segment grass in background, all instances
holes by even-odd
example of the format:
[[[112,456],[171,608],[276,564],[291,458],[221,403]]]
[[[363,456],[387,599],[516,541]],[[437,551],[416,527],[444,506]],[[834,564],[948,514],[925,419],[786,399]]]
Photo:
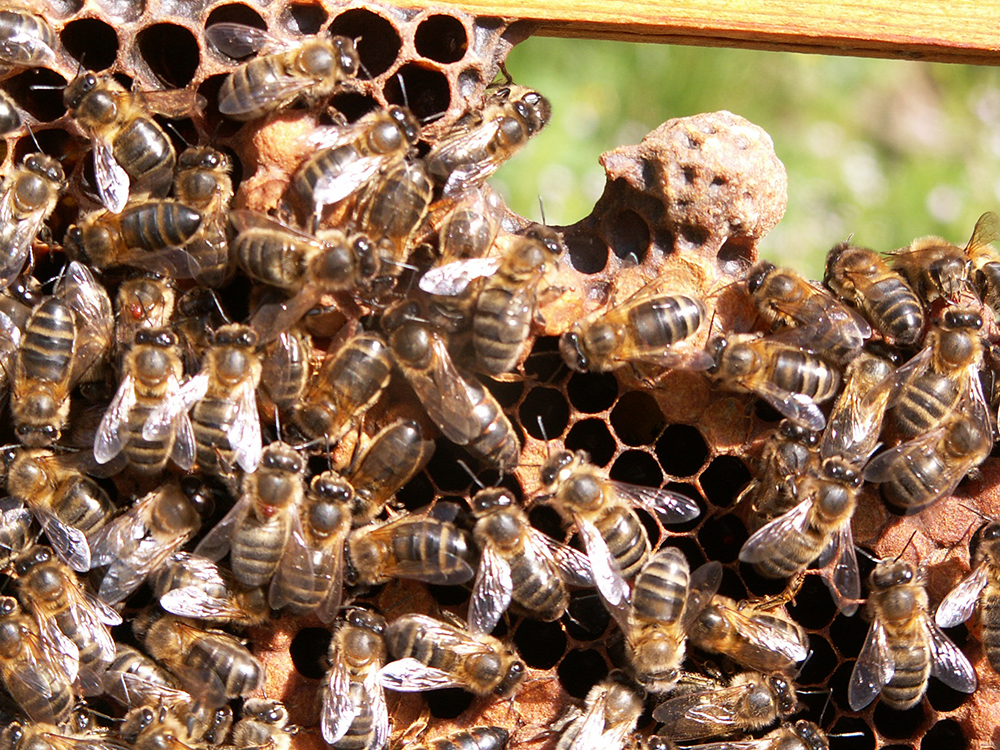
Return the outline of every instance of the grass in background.
[[[635,142],[667,119],[727,108],[767,130],[789,177],[788,207],[784,219],[760,244],[762,256],[819,278],[827,249],[852,234],[854,243],[885,251],[906,245],[913,237],[934,234],[964,245],[980,213],[1000,207],[1000,69],[980,67],[770,52],[536,37],[520,44],[510,55],[506,64],[515,81],[543,92],[552,101],[553,117],[547,128],[492,180],[512,209],[531,219],[539,219],[539,196],[550,224],[571,224],[589,214],[604,185],[604,172],[596,160],[603,151]]]

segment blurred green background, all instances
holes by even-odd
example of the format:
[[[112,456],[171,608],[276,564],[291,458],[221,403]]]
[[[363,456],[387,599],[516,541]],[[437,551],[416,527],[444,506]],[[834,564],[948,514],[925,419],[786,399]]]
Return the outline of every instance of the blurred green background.
[[[789,174],[789,198],[785,219],[760,243],[761,256],[796,268],[814,278],[821,277],[826,250],[853,233],[853,242],[884,251],[903,246],[915,237],[936,233],[957,244],[965,244],[980,213],[1000,207],[1000,69],[994,68],[769,52],[534,37],[513,49],[506,66],[516,82],[539,90],[552,100],[553,118],[547,128],[492,180],[515,212],[539,220],[539,197],[543,198],[548,224],[572,224],[587,215],[604,188],[604,173],[597,160],[602,151],[636,142],[666,119],[725,109],[740,115],[768,131]]]

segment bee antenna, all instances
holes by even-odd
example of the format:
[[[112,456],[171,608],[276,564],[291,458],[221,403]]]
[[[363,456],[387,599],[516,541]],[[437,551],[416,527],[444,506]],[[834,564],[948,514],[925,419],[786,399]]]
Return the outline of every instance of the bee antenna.
[[[274,413],[274,422],[277,439],[280,441],[282,440],[281,433],[280,410],[275,406]]]
[[[223,320],[226,324],[230,324],[233,322],[222,306],[218,296],[214,289],[210,289],[209,292],[212,299]]]
[[[25,126],[28,131],[31,138],[39,152],[42,152],[43,150],[38,141],[33,130],[29,124],[25,121]]]
[[[866,550],[859,546],[855,544],[856,551],[877,564],[881,562],[881,559],[874,556]]]
[[[457,462],[466,472],[472,479],[475,484],[481,489],[486,489],[486,487],[468,465],[464,460],[459,459]]]
[[[817,724],[821,726],[823,725],[823,719],[830,704],[832,697],[832,691],[828,691],[827,698],[821,710]]]
[[[981,511],[977,509],[959,502],[958,506],[963,508],[969,511],[978,516],[982,519],[986,521],[992,520],[989,516],[985,514]]]
[[[916,529],[911,534],[907,542],[894,559],[894,562],[900,560],[903,554],[912,542],[916,534]]]
[[[410,106],[408,97],[404,80],[401,73],[397,72],[396,76],[395,76],[399,84],[404,104],[409,110]]]
[[[861,737],[865,736],[864,732],[856,731],[857,732],[852,732],[832,734],[826,734],[827,738],[842,738]]]
[[[538,201],[541,219],[541,222],[544,226],[547,222],[546,221],[543,199],[541,195],[538,196]]]
[[[192,145],[183,135],[177,127],[173,125],[171,121],[167,120],[163,122],[163,126],[171,131],[179,138],[182,143],[184,143],[186,148],[190,148]]]
[[[537,421],[541,435],[546,444],[547,450],[548,450],[549,439],[547,433],[547,431],[544,425],[543,419],[541,415],[537,415]]]

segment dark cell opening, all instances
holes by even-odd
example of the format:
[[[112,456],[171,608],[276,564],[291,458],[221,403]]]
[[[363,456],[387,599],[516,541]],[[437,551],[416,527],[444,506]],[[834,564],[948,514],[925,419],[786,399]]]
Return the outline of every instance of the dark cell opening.
[[[558,667],[557,672],[561,684],[568,694],[575,698],[583,699],[592,686],[608,675],[608,668],[604,658],[598,651],[592,649],[582,650],[571,650],[562,660]]]
[[[651,445],[666,424],[666,420],[654,398],[644,391],[631,391],[622,395],[612,410],[610,416],[610,422],[619,439],[625,444],[631,446],[640,446]]]
[[[550,505],[546,504],[536,504],[529,512],[529,520],[532,526],[558,541],[562,541],[565,537],[562,522],[560,517],[556,510]]]
[[[514,635],[514,642],[518,653],[529,667],[540,669],[549,669],[555,666],[566,650],[567,638],[558,621],[554,622],[544,622],[528,619],[524,619],[518,627]]]
[[[721,595],[726,596],[736,601],[739,601],[747,597],[747,590],[737,572],[727,567],[723,569],[723,576],[718,593]]]
[[[663,481],[663,474],[655,459],[647,452],[635,450],[631,450],[623,453],[616,459],[609,473],[609,477],[613,480],[652,487],[659,487]]]
[[[913,750],[913,746],[906,744],[900,744],[896,745],[883,745],[882,750]]]
[[[672,523],[668,524],[667,529],[672,533],[680,533],[694,530],[701,523],[704,518],[706,510],[706,505],[704,501],[701,497],[696,487],[690,484],[681,482],[669,482],[664,485],[664,489],[683,495],[693,500],[699,508],[698,516],[684,523]]]
[[[559,375],[564,375],[566,371],[561,357],[559,353],[559,338],[542,336],[536,339],[529,354],[525,359],[523,367],[526,375],[534,380],[546,383],[552,383]]]
[[[46,68],[31,68],[5,81],[4,88],[20,109],[42,122],[50,122],[63,116],[66,110],[63,104],[63,89],[67,82],[62,76]]]
[[[60,36],[63,46],[74,59],[83,63],[88,70],[99,71],[109,68],[116,60],[118,53],[118,36],[112,26],[97,19],[85,18],[70,22],[63,29]]]
[[[686,536],[671,536],[666,541],[665,546],[671,546],[680,549],[689,563],[689,567],[693,570],[699,567],[706,562],[706,558],[705,554],[700,548],[698,544],[693,538]]]
[[[476,68],[467,68],[459,73],[457,78],[458,94],[461,98],[466,100],[472,96],[481,83],[481,74]]]
[[[708,229],[692,225],[682,225],[679,227],[681,236],[686,242],[692,246],[699,247],[705,244],[709,236]]]
[[[809,629],[821,629],[831,622],[837,612],[837,608],[828,588],[818,575],[808,575],[805,579],[793,602],[788,606],[788,611],[800,624]]]
[[[846,657],[852,657],[859,654],[867,634],[869,623],[859,616],[847,617],[837,614],[830,626],[830,636],[840,653]],[[832,600],[828,591],[825,595]]]
[[[217,7],[209,15],[205,23],[206,28],[219,22],[236,23],[266,30],[267,24],[259,13],[247,5],[236,3]]]
[[[801,667],[796,682],[801,685],[822,685],[833,671],[837,664],[838,658],[830,643],[824,638],[816,634],[810,634],[809,638],[810,650],[810,655],[806,661]]]
[[[872,719],[875,728],[881,736],[891,739],[911,739],[919,733],[919,728],[924,727],[926,718],[923,700],[912,708],[902,711],[890,707],[876,697],[877,703],[872,714]],[[948,745],[949,749],[957,747],[956,745]]]
[[[936,723],[925,735],[920,746],[921,750],[965,750],[969,743],[962,732],[960,724],[952,719],[944,719]]]
[[[175,88],[183,88],[192,81],[199,64],[199,46],[194,36],[188,29],[174,24],[162,23],[152,25],[140,31],[137,36],[139,51],[153,73],[166,84]]]
[[[427,588],[430,595],[440,606],[456,606],[464,603],[468,601],[470,597],[470,593],[469,589],[459,585],[448,586],[433,584],[428,584]]]
[[[718,560],[723,563],[729,563],[736,560],[740,549],[749,535],[741,520],[731,513],[706,519],[698,534],[698,538],[709,559]]]
[[[415,63],[409,63],[399,68],[396,74],[386,82],[383,92],[387,101],[392,104],[408,106],[411,111],[420,122],[427,123],[439,118],[447,111],[450,101],[450,92],[448,79],[440,70]]]
[[[753,402],[754,413],[760,420],[769,423],[774,423],[778,422],[783,418],[781,414],[766,402],[758,399]]]
[[[328,628],[307,627],[302,629],[295,635],[290,644],[289,651],[294,667],[298,673],[305,677],[313,679],[321,679],[326,671],[326,659],[332,635]]]
[[[610,373],[574,373],[567,384],[567,394],[572,405],[579,411],[590,414],[598,413],[610,408],[618,397],[618,384],[614,375]]]
[[[585,419],[574,424],[565,438],[564,442],[565,448],[572,451],[585,450],[589,453],[592,462],[599,466],[606,466],[613,456],[617,447],[616,443],[605,422],[599,419]]]
[[[576,270],[584,274],[597,274],[605,268],[609,255],[609,249],[606,243],[594,234],[573,234],[564,236],[564,242],[567,247],[570,265]]]
[[[212,133],[218,138],[228,138],[238,131],[242,124],[222,115],[218,107],[220,89],[226,77],[223,73],[206,78],[198,87],[198,92],[206,101],[205,117]]]
[[[752,475],[742,460],[734,456],[719,456],[713,460],[699,477],[699,482],[709,501],[714,505],[721,507],[727,507],[731,505],[751,479]],[[662,463],[664,457],[657,451]]]
[[[841,717],[834,725],[827,730],[828,735],[849,735],[860,734],[860,736],[846,736],[837,738],[836,743],[837,750],[873,750],[876,746],[876,740],[871,728],[866,721],[858,717]]]
[[[850,711],[848,700],[848,689],[854,664],[853,660],[841,664],[833,673],[827,682],[827,688],[831,691],[833,703],[845,711]],[[837,648],[840,648],[838,643]]]
[[[472,481],[470,476],[456,461],[461,458],[468,463],[467,454],[444,437],[440,437],[436,442],[435,451],[426,468],[427,472],[438,489],[444,492],[465,493]]]
[[[504,409],[509,408],[514,406],[520,399],[524,390],[524,381],[501,381],[481,376],[480,380],[497,400]]]
[[[672,475],[681,477],[694,475],[702,468],[708,456],[708,447],[699,430],[689,425],[676,424],[668,426],[656,444],[656,453],[665,472]]]
[[[570,602],[562,621],[569,636],[579,641],[593,641],[601,637],[607,629],[611,618],[610,614],[602,603],[598,594],[592,591],[577,591],[570,594]]]
[[[567,427],[569,419],[569,406],[560,391],[554,388],[536,387],[530,391],[521,404],[518,411],[521,424],[527,433],[537,439],[555,439],[561,436]]]
[[[932,678],[929,682],[926,695],[931,705],[936,711],[943,712],[949,712],[955,710],[965,702],[970,696],[953,689],[936,679]]]
[[[330,35],[341,35],[355,40],[362,67],[358,77],[364,79],[377,77],[389,69],[395,62],[401,48],[401,40],[390,22],[381,16],[363,8],[357,8],[342,13],[333,20],[328,29]],[[414,96],[414,89],[407,80],[407,90],[411,100]]]
[[[290,3],[284,10],[282,14],[282,25],[291,31],[302,34],[317,34],[326,21],[328,16],[324,8],[318,4]]]
[[[235,151],[229,147],[219,146],[218,150],[228,155],[232,166],[231,175],[232,186],[234,191],[238,189],[244,178],[244,172],[242,163]]]
[[[472,694],[457,688],[450,688],[422,693],[432,716],[443,719],[452,719],[464,712],[471,704],[475,696]]]
[[[740,573],[751,597],[769,597],[774,596],[784,591],[786,586],[786,581],[783,579],[774,579],[766,578],[758,574],[752,566],[746,563],[739,563]]]
[[[637,213],[629,208],[618,213],[612,220],[609,229],[611,248],[615,255],[621,259],[640,265],[646,258],[648,254],[650,241],[650,230],[645,220]]]
[[[752,264],[753,246],[749,238],[743,237],[731,237],[724,242],[718,253],[718,259],[722,271],[734,275],[739,275]]]
[[[371,96],[357,92],[343,92],[334,95],[330,101],[331,106],[344,115],[349,122],[355,122],[365,115],[379,107],[378,102]]]
[[[416,30],[414,39],[417,52],[420,56],[443,63],[451,63],[456,62],[464,56],[468,45],[468,39],[464,25],[457,19],[451,16],[441,15],[432,15],[421,22]]]

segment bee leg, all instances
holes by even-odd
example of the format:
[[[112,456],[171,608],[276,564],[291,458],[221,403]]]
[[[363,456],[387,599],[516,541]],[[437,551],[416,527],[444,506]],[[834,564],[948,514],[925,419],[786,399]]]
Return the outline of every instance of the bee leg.
[[[785,590],[776,595],[747,600],[739,603],[738,610],[748,608],[759,611],[769,611],[788,604],[793,603],[807,575],[820,572],[819,571],[803,570],[791,578]]]

